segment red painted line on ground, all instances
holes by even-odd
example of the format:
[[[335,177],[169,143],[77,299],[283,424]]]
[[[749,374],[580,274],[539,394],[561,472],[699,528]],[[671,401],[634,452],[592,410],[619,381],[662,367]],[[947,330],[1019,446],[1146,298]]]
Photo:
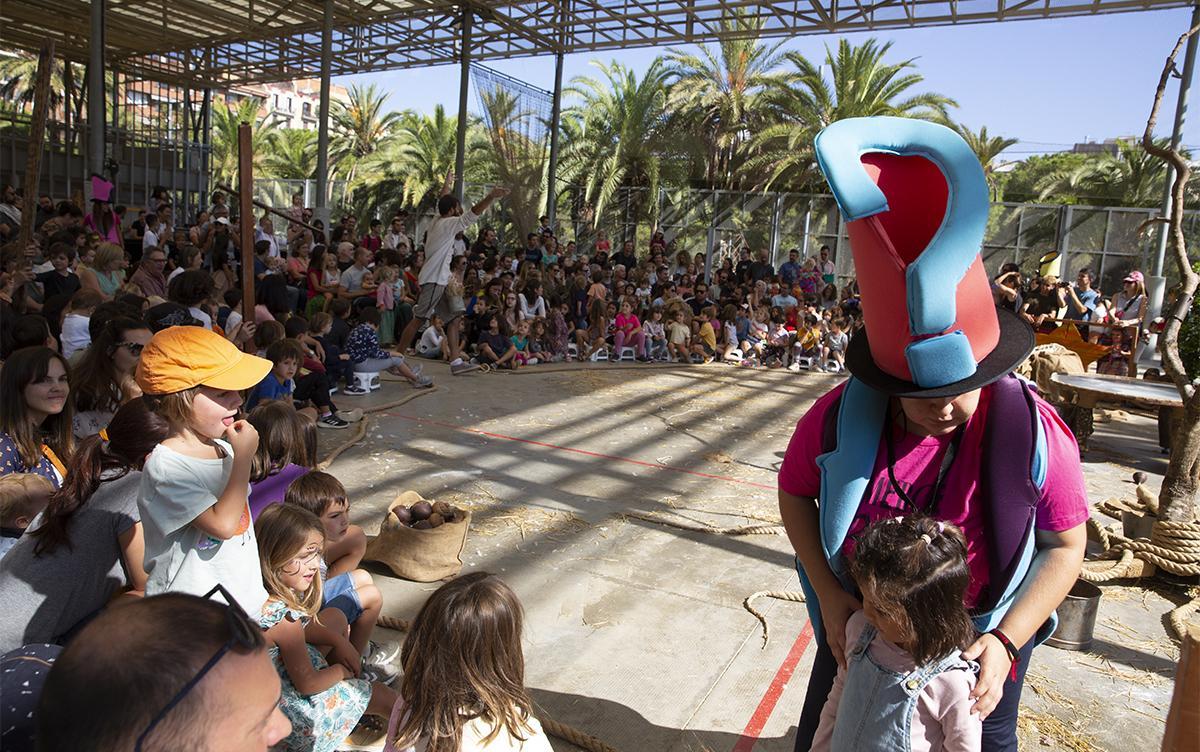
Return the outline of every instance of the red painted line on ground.
[[[726,476],[704,473],[683,468],[601,453],[485,431],[451,423],[395,413],[385,413],[389,416],[497,439],[507,440],[597,458],[621,462],[656,469],[687,474],[708,479],[717,480],[775,491],[777,486],[738,479]]]
[[[780,666],[738,741],[731,752],[750,752],[756,744],[763,729],[781,697],[785,687],[792,676],[800,660],[813,637],[813,630],[811,622],[807,621],[784,660]]]

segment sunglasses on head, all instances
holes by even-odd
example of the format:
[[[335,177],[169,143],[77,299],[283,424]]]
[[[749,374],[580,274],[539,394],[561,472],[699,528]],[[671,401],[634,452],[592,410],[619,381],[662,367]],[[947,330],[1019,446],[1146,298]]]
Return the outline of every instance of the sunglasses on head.
[[[139,357],[144,348],[143,344],[132,342],[118,342],[115,346],[119,348],[124,347],[133,357]]]
[[[136,741],[135,752],[141,752],[146,739],[167,714],[178,705],[230,650],[240,648],[247,652],[252,651],[258,644],[256,638],[260,629],[252,622],[230,593],[222,585],[217,584],[202,597],[209,600],[217,593],[226,601],[226,621],[231,636],[199,670],[196,675],[184,685],[152,720]]]

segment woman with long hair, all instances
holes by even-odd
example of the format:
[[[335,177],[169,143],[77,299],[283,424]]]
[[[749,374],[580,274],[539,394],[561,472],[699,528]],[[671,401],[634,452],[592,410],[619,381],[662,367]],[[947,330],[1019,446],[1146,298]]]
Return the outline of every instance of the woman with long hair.
[[[147,577],[143,567],[144,542],[137,503],[142,464],[153,448],[167,436],[168,422],[146,408],[143,400],[132,400],[116,411],[105,433],[84,439],[72,461],[66,483],[52,496],[44,512],[9,551],[0,570],[0,596],[5,604],[5,618],[0,621],[0,652],[25,644],[65,641],[116,596],[141,597]]]
[[[1124,376],[1133,376],[1129,363],[1131,356],[1138,348],[1148,305],[1143,274],[1139,271],[1131,271],[1123,280],[1122,290],[1112,297],[1109,313],[1112,323],[1116,325],[1108,331],[1112,349],[1097,365],[1097,371],[1101,373]]]
[[[47,478],[58,489],[67,474],[66,468],[74,449],[74,437],[72,431],[73,410],[69,380],[69,364],[61,354],[47,347],[28,347],[13,352],[0,370],[0,474],[32,472]]]
[[[107,321],[72,372],[75,408],[72,432],[79,440],[96,434],[107,425],[118,408],[131,399],[142,395],[134,380],[134,374],[142,348],[151,340],[152,332],[143,321],[122,316]]]

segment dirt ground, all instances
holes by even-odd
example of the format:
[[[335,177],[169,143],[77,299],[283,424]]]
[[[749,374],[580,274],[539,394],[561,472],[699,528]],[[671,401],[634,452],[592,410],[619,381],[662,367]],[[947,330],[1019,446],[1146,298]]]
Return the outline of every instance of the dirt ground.
[[[778,522],[774,480],[795,423],[814,400],[838,382],[837,376],[721,366],[538,366],[516,374],[477,374],[452,378],[441,365],[427,365],[439,388],[408,403],[372,416],[365,439],[341,455],[330,469],[348,487],[354,520],[373,535],[394,495],[406,489],[472,509],[474,515],[462,570],[499,573],[516,591],[526,607],[526,681],[543,714],[578,728],[621,751],[790,752],[814,650],[803,604],[769,599],[756,602],[771,626],[769,643],[741,601],[756,590],[798,590],[790,546],[783,535],[717,535],[672,527],[631,515],[657,516],[692,525],[729,527]],[[1092,649],[1085,653],[1039,647],[1032,660],[1020,725],[1023,750],[1150,750],[1159,747],[1178,654],[1162,617],[1184,594],[1183,586],[1104,586]],[[1111,422],[1100,421],[1084,466],[1091,501],[1132,495],[1131,471],[1142,468],[1155,489],[1165,468],[1152,418],[1124,413]],[[409,583],[372,564],[389,615],[410,619],[437,584]],[[379,405],[410,394],[406,384],[388,383],[367,398],[341,397],[339,407]],[[323,451],[347,437],[345,432],[322,432]],[[555,750],[577,749],[556,738]]]

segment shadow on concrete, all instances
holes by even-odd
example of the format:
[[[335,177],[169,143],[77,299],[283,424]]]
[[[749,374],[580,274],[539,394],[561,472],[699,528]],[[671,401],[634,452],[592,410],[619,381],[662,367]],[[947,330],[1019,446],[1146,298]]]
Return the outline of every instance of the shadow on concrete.
[[[1153,673],[1168,679],[1174,679],[1176,672],[1176,663],[1168,658],[1096,638],[1093,642],[1089,652],[1112,662],[1119,663],[1137,670]]]
[[[654,724],[638,712],[624,705],[608,700],[535,688],[529,688],[538,716],[546,716],[596,738],[622,752],[723,752],[733,749],[741,737],[739,733],[668,728]],[[775,751],[792,748],[791,733],[787,736],[774,739],[762,738],[755,745],[755,749]],[[552,736],[554,748],[562,752],[580,749],[564,740]]]

